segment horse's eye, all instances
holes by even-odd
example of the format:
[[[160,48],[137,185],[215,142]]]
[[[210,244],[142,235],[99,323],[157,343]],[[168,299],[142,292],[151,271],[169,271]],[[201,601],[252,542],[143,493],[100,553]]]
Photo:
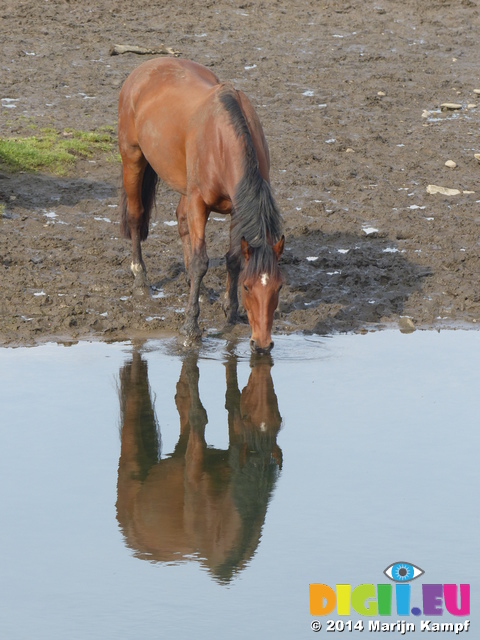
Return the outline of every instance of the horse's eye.
[[[248,287],[245,285],[244,284],[244,289],[247,293],[249,291]]]

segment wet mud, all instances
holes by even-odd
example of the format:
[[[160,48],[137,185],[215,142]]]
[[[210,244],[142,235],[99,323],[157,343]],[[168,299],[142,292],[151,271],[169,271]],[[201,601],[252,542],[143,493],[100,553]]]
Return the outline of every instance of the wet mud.
[[[5,1],[2,8],[3,37],[0,82],[1,136],[31,135],[32,126],[91,130],[116,125],[117,93],[128,74],[149,57],[128,53],[111,57],[110,50],[116,43],[152,48],[164,44],[211,68],[222,80],[231,80],[249,95],[262,121],[271,152],[271,180],[284,220],[287,243],[282,262],[286,277],[273,333],[352,331],[398,323],[406,329],[465,325],[474,328],[480,318],[479,255],[480,217],[478,107],[480,87],[477,38],[480,23],[478,2],[471,0],[421,2],[309,0],[170,2],[149,6],[136,0],[126,3],[100,0],[78,3],[54,0],[39,3]],[[72,340],[89,337],[119,339],[179,330],[188,293],[175,217],[178,196],[160,184],[150,236],[143,247],[152,296],[132,297],[131,250],[119,233],[119,163],[95,158],[77,161],[75,170],[62,177],[0,171],[1,218],[0,223],[0,344],[28,344],[51,339]],[[210,265],[202,291],[200,324],[208,334],[225,333],[221,302],[226,280],[224,256],[228,246],[228,221],[212,213],[206,232]],[[457,196],[427,192],[429,184],[458,190]],[[237,325],[229,335],[248,335],[248,325]],[[458,109],[441,109],[443,103],[457,103]]]

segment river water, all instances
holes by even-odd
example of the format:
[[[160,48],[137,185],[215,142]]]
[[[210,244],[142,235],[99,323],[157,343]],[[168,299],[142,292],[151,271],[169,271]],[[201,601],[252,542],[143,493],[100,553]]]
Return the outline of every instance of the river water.
[[[480,583],[479,520],[480,333],[472,331],[415,332],[409,335],[389,331],[327,338],[278,336],[272,358],[250,359],[247,343],[229,345],[211,338],[198,352],[185,350],[174,338],[135,344],[84,343],[0,350],[0,499],[1,511],[0,637],[9,640],[188,638],[308,638],[339,635],[327,630],[327,619],[338,620],[336,613],[322,617],[310,615],[309,583],[352,585],[390,583],[383,571],[398,560],[419,566],[426,574],[411,584],[411,605],[422,606],[421,584],[471,584],[471,635],[479,636],[478,597]],[[353,611],[342,620],[363,621],[364,631],[342,631],[349,637],[370,637],[368,618]],[[401,618],[417,625],[407,636],[421,639],[420,619],[411,615]],[[398,620],[394,602],[392,615],[380,619],[390,623]],[[444,613],[440,622],[466,620]],[[310,624],[316,620],[323,626],[315,635]]]

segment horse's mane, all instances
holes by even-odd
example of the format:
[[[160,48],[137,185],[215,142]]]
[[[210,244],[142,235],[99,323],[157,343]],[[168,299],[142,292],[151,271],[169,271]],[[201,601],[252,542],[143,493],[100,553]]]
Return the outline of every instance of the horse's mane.
[[[244,173],[236,188],[233,201],[234,213],[232,217],[231,242],[231,250],[234,255],[240,255],[242,236],[253,250],[247,265],[247,273],[256,274],[263,272],[272,273],[276,270],[277,261],[271,248],[280,238],[282,234],[282,226],[280,213],[273,197],[270,185],[260,174],[257,155],[246,119],[239,103],[237,94],[234,88],[229,84],[223,85],[219,94],[219,98],[228,115],[237,137],[243,140],[245,146],[244,165]]]

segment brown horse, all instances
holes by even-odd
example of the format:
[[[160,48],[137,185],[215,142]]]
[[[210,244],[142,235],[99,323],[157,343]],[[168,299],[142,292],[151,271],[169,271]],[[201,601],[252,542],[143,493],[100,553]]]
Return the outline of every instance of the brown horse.
[[[251,349],[260,353],[269,352],[273,346],[271,331],[283,278],[277,264],[284,247],[280,215],[269,185],[269,152],[260,122],[248,98],[229,83],[221,83],[210,70],[192,61],[162,58],[148,61],[132,72],[120,92],[118,134],[123,167],[122,234],[133,241],[132,269],[137,287],[146,288],[146,271],[141,252],[141,241],[147,239],[150,213],[154,200],[158,177],[181,195],[176,212],[186,268],[190,281],[190,293],[183,330],[188,336],[199,336],[199,289],[208,266],[205,238],[205,227],[211,211],[231,215],[230,246],[226,259],[228,277],[224,308],[228,324],[238,320],[238,283],[242,284],[242,300],[252,330]]]
[[[225,404],[228,414],[229,448],[225,450],[208,447],[204,436],[208,419],[199,395],[199,373],[196,354],[185,357],[177,386],[175,400],[180,420],[180,436],[174,451],[170,456],[161,458],[161,438],[149,388],[147,364],[137,350],[131,359],[120,371],[120,391],[122,426],[117,492],[117,518],[128,545],[137,557],[157,562],[177,562],[198,559],[219,582],[227,582],[249,562],[258,546],[268,506],[282,462],[282,453],[276,441],[282,421],[270,372],[272,363],[264,357],[258,358],[251,371],[247,386],[240,392],[238,385],[236,358],[230,357],[226,364],[226,385]]]

